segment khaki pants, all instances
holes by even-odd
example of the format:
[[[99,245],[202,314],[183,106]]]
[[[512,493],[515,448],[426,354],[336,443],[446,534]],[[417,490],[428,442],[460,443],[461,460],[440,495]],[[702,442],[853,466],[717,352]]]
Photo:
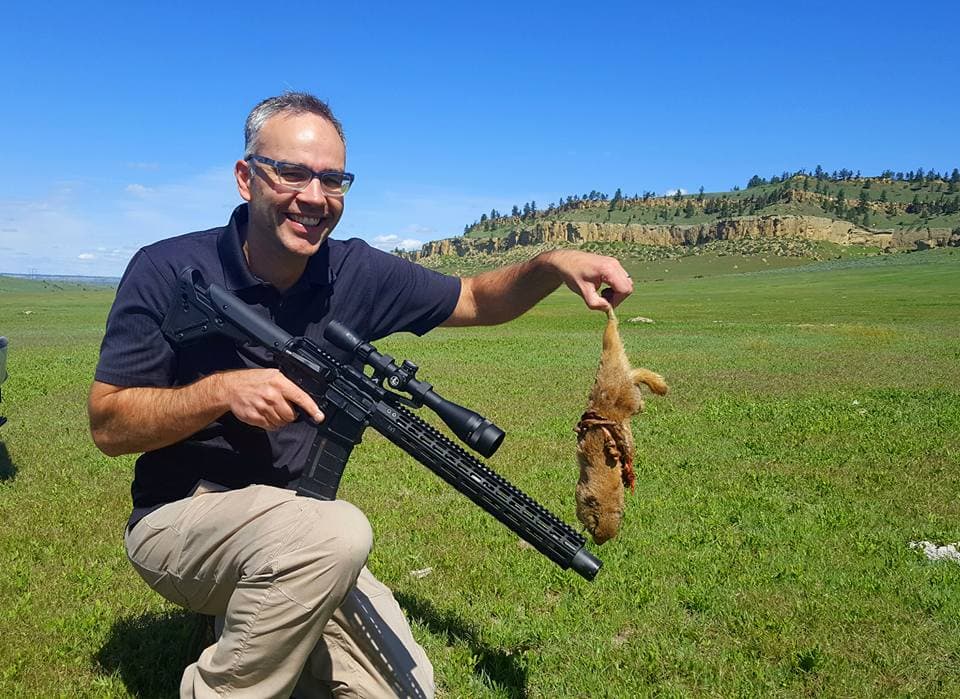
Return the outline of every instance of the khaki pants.
[[[196,612],[224,618],[220,638],[184,671],[179,694],[184,698],[232,697],[236,699],[282,697],[433,697],[433,669],[422,648],[413,639],[410,628],[392,594],[364,566],[373,541],[368,519],[354,506],[344,501],[323,501],[297,496],[292,491],[268,486],[251,486],[240,490],[204,492],[163,506],[140,521],[124,538],[129,559],[148,585],[169,600]]]

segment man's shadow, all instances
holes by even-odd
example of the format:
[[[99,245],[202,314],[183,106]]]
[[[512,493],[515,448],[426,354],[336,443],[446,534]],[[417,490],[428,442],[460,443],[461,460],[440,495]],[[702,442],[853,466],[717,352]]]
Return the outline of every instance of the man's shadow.
[[[17,469],[12,460],[6,445],[0,440],[0,482],[7,481],[14,479],[17,473]],[[0,433],[0,438],[2,438],[2,433]]]
[[[213,641],[211,618],[184,611],[175,610],[161,613],[152,612],[133,617],[123,618],[115,622],[106,641],[94,658],[105,674],[118,674],[132,696],[142,699],[166,699],[179,695],[180,680],[185,667],[196,660],[203,648]]]
[[[433,633],[449,639],[448,642],[462,643],[468,646],[473,657],[477,659],[473,672],[488,686],[495,685],[506,693],[512,699],[527,699],[527,671],[520,655],[524,649],[517,648],[515,653],[499,648],[493,648],[483,642],[477,630],[465,622],[454,613],[439,611],[430,602],[404,592],[394,592],[395,597],[408,616],[416,619]]]
[[[162,699],[177,695],[181,676],[185,667],[196,660],[202,650],[214,640],[212,619],[185,611],[172,611],[164,613],[149,613],[121,619],[115,622],[105,643],[94,658],[106,674],[118,673],[131,695],[141,699]],[[452,613],[438,611],[431,603],[409,594],[398,592],[395,597],[408,616],[415,618],[431,632],[446,638],[450,642],[466,644],[477,661],[473,671],[486,685],[499,687],[512,699],[526,699],[527,672],[519,657],[502,649],[492,648],[481,641],[478,631]]]

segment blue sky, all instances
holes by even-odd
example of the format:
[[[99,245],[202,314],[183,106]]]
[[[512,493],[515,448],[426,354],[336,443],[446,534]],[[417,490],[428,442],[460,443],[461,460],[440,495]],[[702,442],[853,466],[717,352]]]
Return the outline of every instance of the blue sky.
[[[663,3],[356,3],[251,3],[20,2],[4,8],[0,35],[0,126],[5,150],[0,171],[0,272],[118,276],[136,248],[160,238],[223,224],[239,200],[232,177],[232,164],[242,151],[242,123],[249,109],[262,98],[290,89],[310,91],[329,101],[348,132],[348,168],[358,176],[335,236],[363,238],[386,249],[457,235],[483,213],[534,200],[541,206],[571,194],[597,191],[725,190],[750,178],[803,168],[897,170],[960,168],[960,56],[957,49],[960,3],[950,2]]]

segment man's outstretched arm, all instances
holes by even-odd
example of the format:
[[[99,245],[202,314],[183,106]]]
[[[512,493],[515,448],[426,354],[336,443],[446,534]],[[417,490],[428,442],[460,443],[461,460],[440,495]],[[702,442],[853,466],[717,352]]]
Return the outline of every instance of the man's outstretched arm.
[[[88,412],[93,440],[99,449],[109,456],[153,450],[178,442],[197,432],[226,412],[231,412],[242,422],[266,429],[276,429],[294,420],[298,408],[317,422],[322,421],[323,415],[311,397],[276,369],[246,369],[213,374],[186,386],[172,388],[122,387],[95,381],[91,388],[88,401]]]
[[[449,326],[493,325],[509,321],[521,315],[563,284],[581,296],[591,310],[604,310],[615,307],[633,291],[632,281],[617,259],[574,250],[554,250],[539,255],[528,261],[463,279],[459,300],[452,314],[442,325]],[[609,287],[601,294],[600,289],[603,284]]]

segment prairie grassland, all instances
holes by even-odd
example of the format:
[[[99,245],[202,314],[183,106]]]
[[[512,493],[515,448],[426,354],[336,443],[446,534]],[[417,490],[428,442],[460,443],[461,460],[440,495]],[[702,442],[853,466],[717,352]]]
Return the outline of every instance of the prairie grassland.
[[[643,282],[618,311],[625,343],[634,362],[665,374],[673,389],[635,420],[638,480],[620,537],[594,550],[605,566],[590,584],[518,543],[508,531],[375,433],[369,432],[345,475],[341,495],[367,511],[377,536],[370,566],[396,593],[433,661],[444,697],[833,696],[960,696],[960,565],[928,562],[909,541],[960,542],[960,253],[939,251],[746,272],[733,256],[698,263],[696,275],[632,270]],[[0,280],[0,333],[11,337],[10,372],[0,412],[10,418],[0,438],[0,697],[166,697],[175,695],[180,670],[198,651],[195,619],[147,590],[126,563],[120,544],[133,458],[107,459],[94,450],[87,435],[84,403],[111,292],[41,287]],[[486,414],[508,432],[490,465],[570,523],[574,523],[574,431],[595,371],[604,319],[563,289],[518,321],[499,328],[439,329],[422,338],[398,337],[379,343],[380,349],[414,361],[443,395]],[[653,324],[629,324],[636,314],[652,318]]]

